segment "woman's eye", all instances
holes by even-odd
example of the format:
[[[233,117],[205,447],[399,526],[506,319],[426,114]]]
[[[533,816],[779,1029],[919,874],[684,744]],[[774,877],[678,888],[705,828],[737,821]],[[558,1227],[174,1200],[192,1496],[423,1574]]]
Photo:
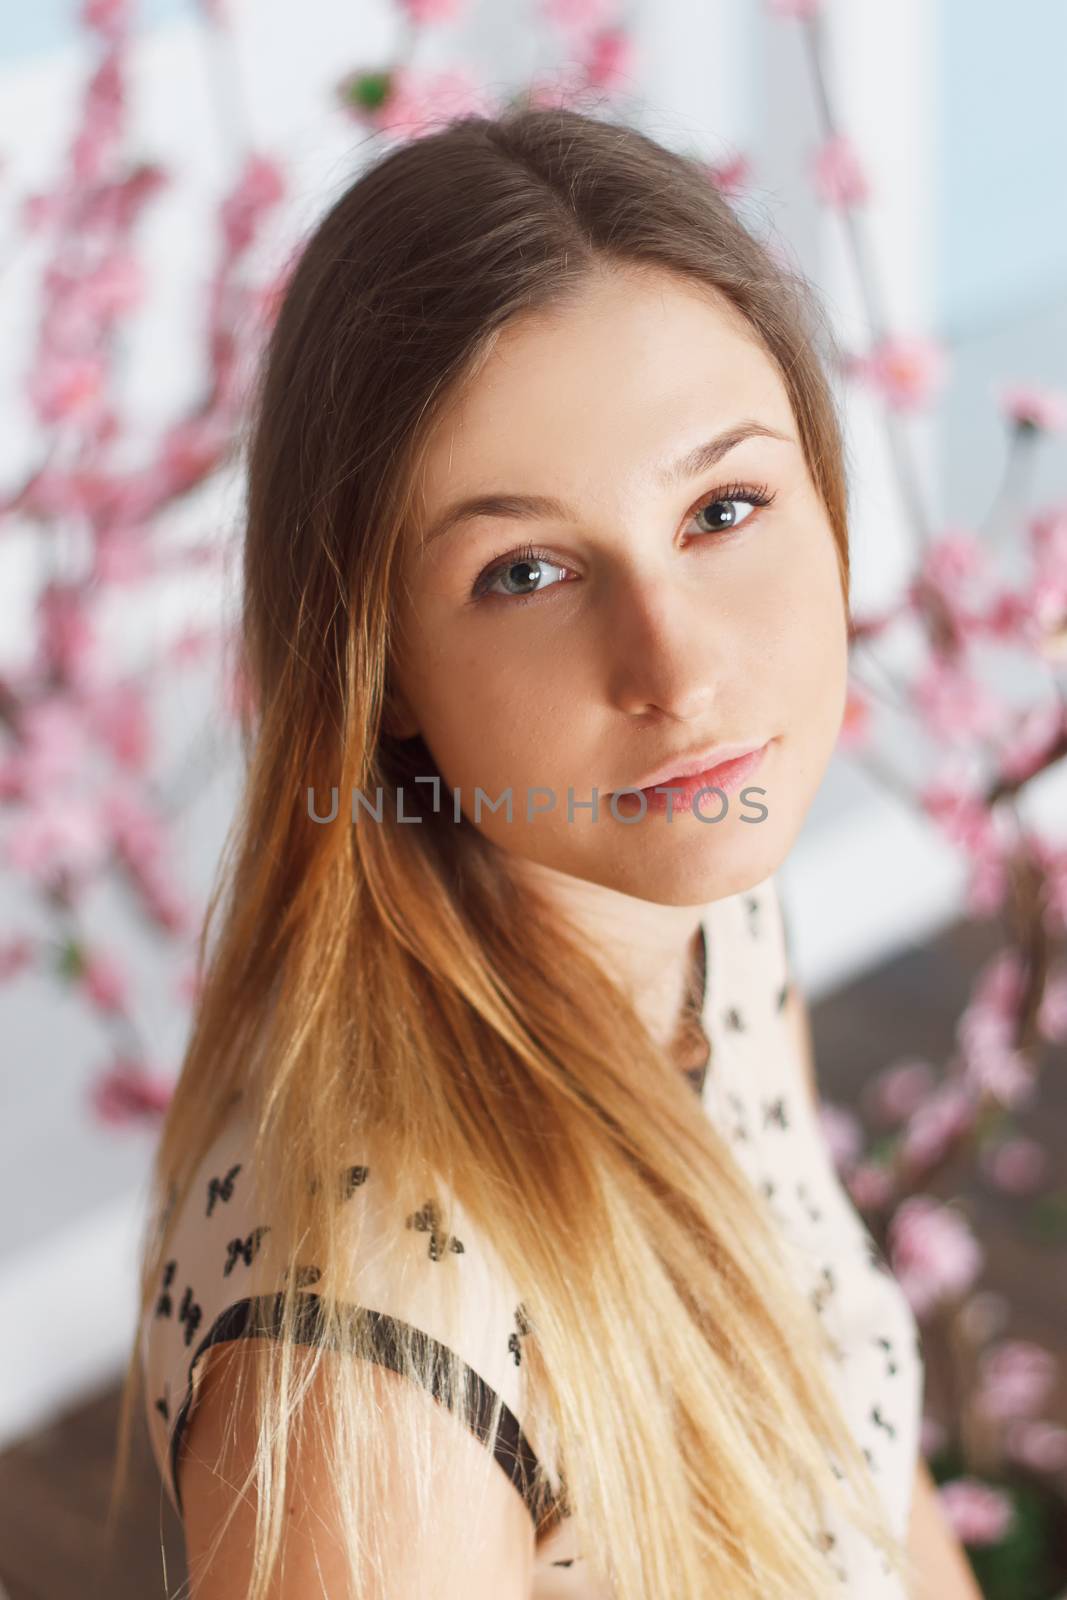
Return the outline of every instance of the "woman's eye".
[[[527,546],[486,569],[475,581],[470,597],[473,602],[491,593],[519,604],[534,599],[547,587],[557,586],[545,578],[552,573],[566,575],[571,570],[553,561],[549,553]],[[751,510],[771,505],[776,496],[763,485],[733,484],[706,497],[690,511],[688,521],[702,516],[711,524],[698,530],[702,535],[727,534],[746,523]],[[740,515],[728,509],[738,505],[750,507],[749,515]]]
[[[711,525],[699,530],[706,533],[727,532],[748,520],[747,516],[741,517],[726,508],[725,515],[719,509],[748,504],[750,510],[770,505],[776,497],[762,485],[736,485],[724,490],[717,490],[713,496],[702,501],[691,513],[692,517],[707,517]]]
[[[570,570],[552,561],[548,555],[531,547],[527,547],[487,569],[476,580],[472,593],[472,600],[493,592],[518,601],[536,596],[547,585],[540,581],[547,572],[565,573]],[[501,582],[506,586],[500,591],[494,587]],[[506,587],[513,583],[515,587]]]

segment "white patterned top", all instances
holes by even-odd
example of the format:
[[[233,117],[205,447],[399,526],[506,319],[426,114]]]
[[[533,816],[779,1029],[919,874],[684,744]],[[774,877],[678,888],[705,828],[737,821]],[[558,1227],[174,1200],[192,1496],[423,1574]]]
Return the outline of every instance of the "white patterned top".
[[[919,1444],[924,1363],[913,1311],[835,1172],[828,1147],[811,1107],[784,1010],[790,979],[785,929],[773,876],[753,888],[710,903],[702,920],[707,975],[700,1018],[711,1045],[710,1062],[693,1090],[725,1136],[730,1153],[770,1208],[799,1281],[812,1297],[834,1342],[831,1381],[884,1497],[891,1525],[905,1539]],[[440,1230],[435,1197],[399,1193],[367,1152],[348,1170],[350,1202],[359,1209],[360,1247],[344,1286],[345,1297],[376,1311],[377,1359],[390,1366],[390,1330],[399,1318],[459,1353],[481,1381],[482,1405],[469,1423],[527,1502],[536,1525],[541,1510],[528,1489],[531,1465],[542,1459],[554,1490],[560,1482],[547,1455],[539,1456],[537,1421],[527,1399],[522,1340],[528,1331],[519,1290],[462,1208],[455,1208],[451,1235]],[[181,1515],[176,1469],[208,1349],[249,1334],[255,1297],[258,1332],[280,1286],[269,1263],[270,1202],[252,1183],[247,1137],[239,1106],[204,1157],[186,1197],[141,1335],[150,1438],[166,1491]],[[580,1518],[567,1516],[539,1541],[535,1554],[532,1600],[606,1600],[582,1556]],[[878,1548],[827,1508],[822,1543],[845,1592],[871,1600],[907,1600]],[[494,1390],[505,1403],[499,1430],[492,1440],[483,1421]],[[317,1267],[303,1280],[311,1313],[306,1337],[312,1338]]]

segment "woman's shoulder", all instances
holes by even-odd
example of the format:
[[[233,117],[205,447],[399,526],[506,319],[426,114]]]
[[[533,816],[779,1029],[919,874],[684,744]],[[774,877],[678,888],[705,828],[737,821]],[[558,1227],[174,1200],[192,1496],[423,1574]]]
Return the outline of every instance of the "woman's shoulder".
[[[399,1177],[375,1146],[356,1138],[341,1177],[345,1222],[343,1259],[330,1264],[310,1258],[297,1262],[296,1286],[310,1315],[301,1319],[301,1339],[315,1340],[315,1301],[327,1284],[343,1303],[368,1308],[375,1360],[394,1368],[402,1323],[415,1328],[430,1347],[455,1352],[473,1373],[471,1426],[480,1433],[498,1395],[503,1403],[496,1437],[484,1437],[517,1486],[532,1481],[537,1458],[523,1428],[527,1409],[523,1338],[529,1333],[520,1294],[485,1235],[442,1184]],[[178,1205],[171,1199],[169,1240],[140,1332],[146,1411],[153,1450],[170,1499],[181,1512],[175,1469],[208,1352],[221,1343],[275,1332],[286,1281],[269,1176],[255,1171],[253,1129],[239,1101],[199,1160]]]

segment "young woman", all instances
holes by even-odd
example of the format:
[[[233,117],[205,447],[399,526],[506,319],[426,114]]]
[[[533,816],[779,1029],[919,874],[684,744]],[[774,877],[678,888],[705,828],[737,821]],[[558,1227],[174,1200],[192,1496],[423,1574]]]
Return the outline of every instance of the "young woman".
[[[699,167],[634,130],[571,111],[521,108],[494,119],[467,117],[382,157],[343,194],[309,239],[293,272],[264,366],[250,450],[242,623],[247,773],[191,1039],[161,1140],[125,1426],[138,1375],[164,1485],[183,1518],[194,1600],[294,1597],[693,1600],[902,1596],[912,1591],[922,1365],[915,1319],[837,1178],[820,1135],[775,881],[830,759],[844,710],[849,572],[843,451],[813,297],[742,225]],[[961,1596],[967,1568],[942,1540]]]

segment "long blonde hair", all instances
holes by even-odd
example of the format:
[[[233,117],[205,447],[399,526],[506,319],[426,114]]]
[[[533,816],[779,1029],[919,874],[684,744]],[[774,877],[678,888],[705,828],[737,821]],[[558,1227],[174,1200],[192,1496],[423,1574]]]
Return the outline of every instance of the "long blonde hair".
[[[845,595],[849,576],[843,441],[820,347],[831,339],[809,287],[748,232],[699,165],[632,128],[572,110],[515,106],[498,117],[467,116],[378,158],[339,198],[305,244],[288,284],[258,384],[250,438],[240,646],[251,697],[243,725],[245,784],[200,940],[202,984],[187,1050],[159,1144],[142,1263],[142,1318],[157,1288],[173,1211],[238,1094],[255,1106],[252,1165],[270,1191],[282,1300],[280,1335],[262,1347],[256,1385],[263,1423],[250,1480],[257,1506],[253,1600],[264,1600],[282,1539],[287,1438],[299,1419],[303,1381],[328,1346],[359,1351],[368,1329],[323,1276],[315,1309],[322,1343],[299,1341],[301,1262],[338,1263],[349,1248],[335,1177],[372,1136],[398,1174],[431,1170],[490,1242],[521,1293],[539,1409],[559,1446],[560,1481],[534,1484],[544,1529],[577,1510],[592,1571],[622,1599],[813,1600],[840,1592],[813,1532],[827,1498],[870,1534],[899,1572],[908,1565],[827,1380],[823,1329],[783,1263],[771,1223],[710,1120],[601,964],[549,905],[515,883],[477,828],[436,813],[413,777],[436,770],[423,742],[387,732],[396,573],[429,429],[511,319],[579,294],[590,272],[616,263],[671,272],[711,289],[755,334],[785,381],[809,469],[830,517]],[[366,1360],[330,1364],[332,1481],[344,1504],[353,1593],[365,1593],[369,1548],[361,1515],[375,1422]],[[385,796],[381,824],[309,826],[306,795],[331,790]],[[141,1388],[138,1344],[127,1372],[116,1486],[125,1475],[131,1412]],[[460,1369],[437,1374],[442,1405],[466,1405]],[[424,1352],[403,1346],[402,1369],[425,1380]],[[418,828],[395,823],[399,786]],[[411,1437],[412,1471],[426,1471],[426,1451]]]

